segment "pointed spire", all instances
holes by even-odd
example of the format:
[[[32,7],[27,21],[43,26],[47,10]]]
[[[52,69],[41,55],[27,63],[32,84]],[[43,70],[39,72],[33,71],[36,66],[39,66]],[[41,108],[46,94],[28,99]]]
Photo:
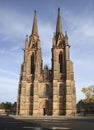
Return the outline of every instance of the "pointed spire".
[[[67,31],[65,31],[65,37],[68,38]]]
[[[26,41],[28,41],[28,35],[26,35]]]
[[[29,48],[28,47],[28,35],[26,35],[25,45],[25,49]]]
[[[68,43],[68,38],[67,31],[65,31],[65,44],[69,46],[70,47]]]
[[[34,12],[34,17],[32,30],[32,34],[34,34],[34,35],[38,36],[38,31],[37,22],[36,13],[36,9]]]
[[[60,8],[58,8],[58,14],[57,21],[56,30],[56,34],[61,33],[62,33],[62,25],[60,13]]]

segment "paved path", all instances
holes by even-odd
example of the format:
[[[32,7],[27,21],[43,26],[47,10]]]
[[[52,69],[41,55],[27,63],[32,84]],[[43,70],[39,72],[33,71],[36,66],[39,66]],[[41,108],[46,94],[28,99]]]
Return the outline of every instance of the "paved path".
[[[30,116],[28,119],[24,118],[17,119],[17,115],[16,118],[4,116],[0,116],[0,130],[94,130],[94,117],[74,117],[68,118],[70,117],[61,117],[58,119],[56,117],[52,119],[52,117],[50,117],[32,118],[31,120]],[[51,119],[48,119],[49,118]]]

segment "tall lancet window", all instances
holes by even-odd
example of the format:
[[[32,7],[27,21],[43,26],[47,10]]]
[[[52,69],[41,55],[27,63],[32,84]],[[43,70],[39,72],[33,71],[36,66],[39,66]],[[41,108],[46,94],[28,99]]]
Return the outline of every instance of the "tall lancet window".
[[[34,88],[32,84],[31,83],[30,90],[30,96],[34,96],[33,95]]]
[[[35,67],[34,62],[34,53],[32,53],[31,58],[31,74],[34,74]]]
[[[59,72],[62,73],[63,71],[63,54],[64,53],[60,52],[59,57]]]

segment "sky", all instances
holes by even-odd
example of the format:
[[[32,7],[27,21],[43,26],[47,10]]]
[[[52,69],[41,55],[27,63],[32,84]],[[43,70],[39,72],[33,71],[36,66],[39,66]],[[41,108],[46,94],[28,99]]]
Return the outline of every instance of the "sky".
[[[77,103],[80,100],[85,98],[84,94],[81,91],[83,87],[87,87],[91,85],[94,85],[94,0],[0,0],[0,102],[15,102],[17,99],[17,94],[19,78],[20,70],[20,66],[23,61],[23,49],[25,45],[25,40],[27,33],[29,37],[30,33],[31,35],[34,14],[34,10],[36,10],[37,14],[38,30],[41,42],[42,56],[44,65],[47,64],[51,69],[51,56],[52,40],[56,27],[57,15],[58,7],[60,7],[62,22],[63,33],[64,35],[66,30],[67,31],[70,48],[70,57],[73,62],[74,75],[75,81],[77,99]]]

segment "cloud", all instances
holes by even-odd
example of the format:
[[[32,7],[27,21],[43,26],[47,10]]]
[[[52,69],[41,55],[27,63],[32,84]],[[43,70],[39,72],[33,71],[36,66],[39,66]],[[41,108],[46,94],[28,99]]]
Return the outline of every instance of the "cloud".
[[[47,64],[50,68],[51,66],[51,52],[52,44],[53,32],[54,30],[52,26],[51,27],[51,23],[45,23],[45,27],[44,29],[43,23],[39,23],[39,33],[41,42],[42,56],[44,65]]]
[[[17,92],[18,80],[19,79],[15,78],[14,74],[13,76],[10,77],[6,75],[7,76],[3,75],[5,76],[0,76],[0,102],[5,101],[5,102],[8,101],[14,102],[16,100],[17,94]],[[14,76],[14,79],[13,77]]]
[[[76,86],[76,101],[78,104],[78,101],[82,100],[80,99],[85,99],[85,95],[82,93],[81,88],[78,87],[80,86]]]
[[[73,61],[74,71],[75,80],[76,88],[77,98],[77,102],[82,99],[85,98],[83,93],[81,91],[82,88],[94,84],[93,73],[94,75],[94,60],[93,62],[94,56],[94,23],[94,9],[92,12],[89,8],[88,11],[86,10],[83,11],[82,14],[76,14],[75,12],[73,13],[67,11],[67,14],[65,11],[65,15],[64,20],[67,24],[68,28],[68,31],[69,43],[72,47],[70,49],[70,53],[72,61]]]
[[[13,71],[11,71],[3,69],[0,68],[0,74],[3,75],[10,75],[15,77],[18,76],[17,73],[16,73]]]
[[[1,96],[2,94],[2,101],[11,99],[11,93],[14,98],[12,99],[16,101],[16,96],[18,96],[14,93],[17,92],[18,84],[17,86],[20,69],[20,65],[23,60],[23,51],[20,50],[24,47],[25,35],[29,33],[30,36],[33,19],[33,14],[27,15],[29,14],[24,13],[24,11],[20,12],[17,11],[12,9],[0,7],[0,17],[1,15],[0,24],[0,64],[0,71],[1,75],[0,78],[0,82],[2,85],[0,88],[1,89],[0,94]],[[87,86],[94,84],[93,78],[94,70],[94,60],[93,62],[94,56],[94,26],[94,9],[89,7],[85,8],[87,9],[80,11],[79,10],[77,14],[77,11],[72,8],[73,12],[69,9],[61,10],[62,21],[63,25],[63,33],[65,29],[66,30],[68,31],[69,43],[72,46],[70,52],[74,67],[74,72],[77,89],[77,101],[84,97],[81,91],[82,87]],[[43,19],[41,20],[42,16],[39,15],[38,20],[39,35],[40,37],[41,43],[42,53],[44,64],[48,64],[50,68],[51,64],[51,52],[52,44],[53,32],[55,31],[56,23],[56,19],[54,23],[54,18],[49,19],[49,22]],[[57,19],[57,14],[53,11],[54,13],[52,14],[55,14]],[[79,12],[82,12],[81,15]],[[8,91],[5,90],[7,89]],[[4,98],[5,95],[5,100]]]
[[[0,34],[0,41],[5,41],[3,42],[8,41],[13,41],[17,42],[17,38],[18,40],[22,40],[20,39],[27,34],[27,32],[31,31],[30,30],[28,24],[29,22],[30,24],[30,18],[27,16],[23,16],[23,14],[19,13],[18,12],[14,10],[10,10],[9,8],[2,8],[1,6],[0,11],[0,15],[2,18],[0,20],[0,31],[1,29]]]
[[[0,31],[0,36],[1,34],[0,41],[1,46],[0,51],[0,63],[3,63],[1,64],[0,65],[0,90],[1,88],[0,95],[0,101],[15,101],[17,97],[18,82],[19,78],[20,69],[20,65],[23,59],[23,51],[20,49],[24,48],[25,43],[24,42],[25,40],[24,35],[31,31],[31,29],[27,24],[27,23],[31,23],[31,20],[29,19],[23,20],[24,18],[25,17],[20,15],[22,14],[18,14],[18,16],[15,12],[11,12],[10,10],[0,8],[0,16],[2,16],[2,19],[0,19],[0,29],[1,27],[2,31]],[[49,46],[53,45],[50,43],[52,38],[50,34],[51,34],[52,30],[51,26],[49,23],[45,23],[45,29],[41,22],[39,22],[38,25],[40,29],[39,30],[40,39],[41,41],[42,51],[44,55],[43,59],[45,65],[45,61],[49,61],[48,60],[51,54],[51,47]],[[48,59],[47,58],[46,56],[48,56]],[[50,60],[48,63],[51,62]],[[8,17],[7,15],[8,13]]]

